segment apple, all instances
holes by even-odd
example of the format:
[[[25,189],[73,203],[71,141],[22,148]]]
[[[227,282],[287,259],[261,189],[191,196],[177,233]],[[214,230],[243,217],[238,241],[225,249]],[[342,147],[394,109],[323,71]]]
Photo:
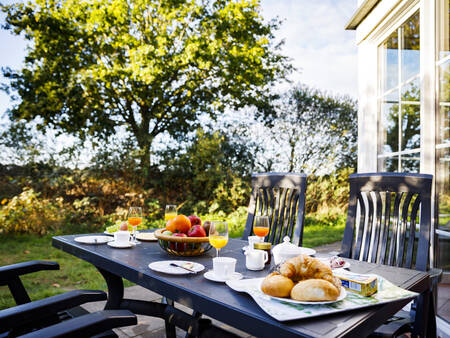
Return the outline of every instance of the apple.
[[[194,215],[191,215],[188,217],[191,223],[191,226],[197,225],[201,225],[202,224],[201,220],[198,216]]]
[[[188,237],[206,237],[206,233],[204,228],[200,225],[194,225],[194,226],[190,228],[187,234]]]
[[[128,223],[126,222],[122,222],[120,225],[119,230],[122,231],[128,231]]]
[[[171,242],[170,244],[170,248],[177,251],[185,251],[185,249],[186,243]],[[173,233],[172,236],[177,237],[187,237],[187,235],[183,233]]]
[[[186,237],[188,236],[184,233],[173,233],[172,237],[173,236],[180,237]]]
[[[206,221],[203,223],[203,227],[204,229],[206,234],[207,234],[208,236],[209,232],[210,229],[211,223],[210,221]]]

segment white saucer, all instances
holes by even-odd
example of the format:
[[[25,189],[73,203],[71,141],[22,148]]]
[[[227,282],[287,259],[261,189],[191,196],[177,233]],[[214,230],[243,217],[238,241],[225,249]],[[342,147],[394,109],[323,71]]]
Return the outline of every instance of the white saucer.
[[[114,248],[129,248],[135,246],[135,244],[130,242],[125,243],[121,244],[119,244],[115,241],[111,241],[107,243],[110,246]]]
[[[242,274],[238,272],[234,272],[229,278],[225,279],[216,276],[213,270],[210,270],[203,274],[203,276],[207,279],[216,282],[224,282],[232,280],[239,280],[243,278],[243,276]]]
[[[92,235],[90,236],[82,236],[74,238],[74,241],[85,244],[103,244],[109,242],[113,240],[111,237],[107,236],[96,235]]]

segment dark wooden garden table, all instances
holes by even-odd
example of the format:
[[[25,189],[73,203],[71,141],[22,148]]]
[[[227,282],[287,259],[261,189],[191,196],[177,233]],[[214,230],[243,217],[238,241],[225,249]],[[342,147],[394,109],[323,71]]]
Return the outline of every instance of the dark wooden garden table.
[[[53,237],[53,246],[88,262],[96,266],[106,279],[109,293],[107,307],[118,308],[123,298],[123,278],[128,280],[197,311],[257,337],[311,337],[330,337],[353,336],[363,337],[372,332],[409,302],[402,300],[383,305],[326,316],[283,322],[278,322],[263,311],[248,294],[236,292],[224,284],[210,281],[203,277],[203,273],[182,275],[171,275],[155,272],[148,268],[149,263],[160,260],[187,259],[203,264],[207,271],[212,268],[212,258],[215,254],[214,249],[202,256],[189,258],[171,256],[160,248],[157,242],[145,242],[131,249],[115,249],[105,245],[91,245],[79,244],[73,240],[79,235],[68,235]],[[360,273],[377,273],[400,287],[420,293],[426,293],[430,283],[428,274],[419,271],[349,260],[351,266],[349,270]],[[221,250],[221,255],[237,258],[236,271],[243,274],[245,278],[254,278],[266,276],[270,268],[258,272],[250,271],[245,268],[245,259],[242,248],[247,242],[237,239],[231,239],[226,247]],[[427,306],[422,306],[424,312]]]

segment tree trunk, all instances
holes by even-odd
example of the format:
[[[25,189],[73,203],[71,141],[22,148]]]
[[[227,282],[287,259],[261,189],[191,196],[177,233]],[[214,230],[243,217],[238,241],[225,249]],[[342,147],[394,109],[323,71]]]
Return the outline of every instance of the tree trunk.
[[[289,143],[290,147],[290,151],[289,166],[289,172],[294,172],[295,158],[295,149],[296,143],[292,140],[291,139]]]

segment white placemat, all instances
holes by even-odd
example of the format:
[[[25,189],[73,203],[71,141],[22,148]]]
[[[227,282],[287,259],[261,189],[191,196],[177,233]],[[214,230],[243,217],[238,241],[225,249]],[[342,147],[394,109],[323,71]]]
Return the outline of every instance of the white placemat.
[[[296,304],[266,295],[259,289],[263,278],[236,280],[225,282],[229,287],[238,292],[247,292],[264,311],[278,321],[285,321],[325,315],[335,313],[361,308],[368,307],[401,299],[410,299],[415,298],[418,294],[401,288],[396,286],[380,276],[373,275],[377,277],[378,285],[378,292],[371,296],[365,297],[347,290],[347,295],[343,300],[328,304],[319,304],[315,305],[305,304]]]

